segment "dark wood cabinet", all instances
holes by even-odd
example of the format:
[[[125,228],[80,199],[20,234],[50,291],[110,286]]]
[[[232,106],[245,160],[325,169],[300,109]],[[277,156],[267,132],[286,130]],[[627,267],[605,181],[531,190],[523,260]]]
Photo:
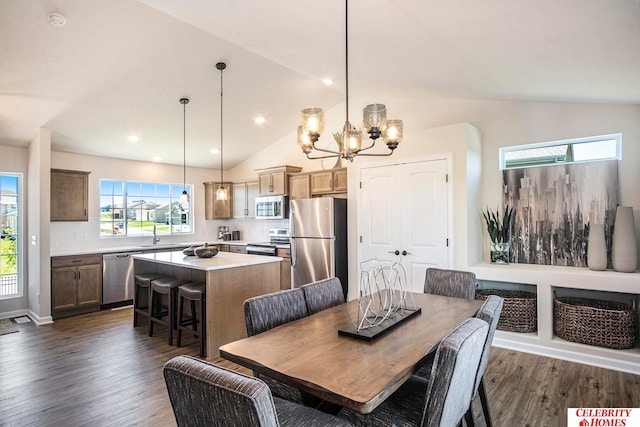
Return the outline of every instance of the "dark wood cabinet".
[[[88,221],[88,176],[90,172],[68,170],[56,169],[51,169],[51,208],[50,221]]]
[[[221,184],[217,182],[204,182],[205,192],[205,220],[222,219],[231,219],[233,216],[233,185],[230,181],[223,184],[227,191],[227,200],[222,201],[216,199],[216,192]]]
[[[51,261],[52,315],[53,319],[100,310],[102,295],[102,259],[101,254],[92,254],[88,255],[52,257]]]
[[[276,255],[283,258],[280,264],[280,268],[281,272],[280,276],[281,282],[281,289],[284,290],[291,289],[291,252],[289,248],[277,248]]]

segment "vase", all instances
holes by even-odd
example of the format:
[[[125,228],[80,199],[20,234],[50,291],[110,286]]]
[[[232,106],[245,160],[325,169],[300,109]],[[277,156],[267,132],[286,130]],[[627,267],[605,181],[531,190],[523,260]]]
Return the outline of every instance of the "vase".
[[[336,162],[332,169],[335,169],[342,168],[342,157],[338,157]]]
[[[587,264],[590,269],[600,271],[605,270],[607,266],[607,254],[604,230],[604,226],[601,224],[595,224],[590,226],[589,232],[587,254]]]
[[[500,264],[509,264],[509,243],[505,242],[491,242],[490,249],[491,263]]]
[[[637,268],[637,247],[633,213],[633,207],[617,206],[612,243],[612,265],[615,271],[622,272],[635,272]]]

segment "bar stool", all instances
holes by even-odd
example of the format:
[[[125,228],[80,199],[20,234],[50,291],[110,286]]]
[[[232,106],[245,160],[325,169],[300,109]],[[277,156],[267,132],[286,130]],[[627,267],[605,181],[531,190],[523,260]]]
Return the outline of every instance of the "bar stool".
[[[153,329],[154,323],[165,325],[168,327],[169,331],[168,341],[169,345],[173,345],[173,332],[176,327],[176,308],[178,289],[179,286],[189,282],[189,280],[181,279],[171,276],[166,276],[151,281],[150,292],[150,305],[149,337],[153,336]],[[162,296],[167,295],[167,306],[163,305]]]
[[[148,322],[150,315],[150,281],[167,276],[160,273],[150,272],[148,273],[143,273],[135,275],[134,280],[135,283],[134,288],[134,308],[133,325],[134,327],[138,326],[140,316],[146,317]]]
[[[180,286],[178,291],[177,340],[177,346],[181,348],[182,331],[192,332],[198,339],[200,346],[200,357],[205,358],[206,322],[206,284],[201,282],[192,282]],[[184,304],[187,299],[190,303],[190,317],[184,318]],[[200,319],[198,319],[198,310],[200,315]],[[195,306],[199,302],[199,308]]]

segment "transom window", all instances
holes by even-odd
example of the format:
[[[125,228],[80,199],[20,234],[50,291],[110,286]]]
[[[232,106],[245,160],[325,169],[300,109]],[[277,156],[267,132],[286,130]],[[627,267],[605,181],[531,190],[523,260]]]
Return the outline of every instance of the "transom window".
[[[500,149],[500,170],[506,169],[539,166],[552,165],[563,163],[572,163],[621,159],[621,134],[606,135],[525,145],[506,147]]]
[[[1,222],[0,251],[0,299],[18,297],[22,297],[21,262],[20,233],[21,215],[20,211],[21,201],[21,175],[0,173],[0,202]]]
[[[185,187],[181,184],[156,183],[119,180],[100,180],[100,236],[150,236],[154,234],[163,235],[193,233],[191,202],[181,202],[180,196]],[[193,194],[193,185],[187,185],[186,189],[189,194]]]

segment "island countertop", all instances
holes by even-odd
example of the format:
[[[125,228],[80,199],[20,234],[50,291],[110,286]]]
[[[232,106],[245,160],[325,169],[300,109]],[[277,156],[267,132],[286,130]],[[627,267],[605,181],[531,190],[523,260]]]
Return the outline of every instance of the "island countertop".
[[[209,258],[200,258],[196,256],[186,256],[180,251],[172,251],[170,252],[162,252],[131,255],[135,259],[180,267],[184,267],[197,270],[210,271],[265,264],[283,261],[281,257],[232,253],[228,252],[219,252],[216,256]]]

